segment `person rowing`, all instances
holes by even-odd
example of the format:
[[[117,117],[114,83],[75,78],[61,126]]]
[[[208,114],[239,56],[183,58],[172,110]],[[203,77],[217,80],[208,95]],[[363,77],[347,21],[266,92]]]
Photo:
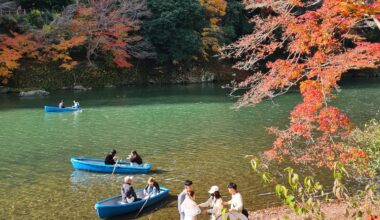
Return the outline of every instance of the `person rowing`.
[[[144,194],[145,198],[151,197],[156,195],[160,193],[160,187],[156,180],[152,177],[149,177],[146,187],[144,189]]]
[[[65,108],[64,103],[64,101],[62,99],[58,106],[60,108]]]
[[[104,163],[107,165],[113,165],[117,162],[115,162],[116,156],[115,157],[116,153],[116,151],[114,148],[111,152],[106,155]]]

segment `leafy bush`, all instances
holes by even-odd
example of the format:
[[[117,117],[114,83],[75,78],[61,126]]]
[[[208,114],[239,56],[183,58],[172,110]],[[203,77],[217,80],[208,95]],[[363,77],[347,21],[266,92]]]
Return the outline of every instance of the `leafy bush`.
[[[368,173],[373,176],[380,174],[380,123],[377,119],[373,119],[366,123],[363,129],[357,128],[351,132],[348,138],[349,144],[356,146],[360,149],[367,153],[368,159]],[[356,164],[351,164],[354,166]]]
[[[278,198],[297,215],[304,219],[310,220],[313,219],[325,219],[325,215],[321,208],[321,203],[330,201],[329,196],[330,193],[326,193],[322,185],[311,176],[304,177],[302,181],[299,175],[290,167],[288,167],[284,170],[288,176],[286,184],[282,184],[282,178],[274,178],[272,174],[269,171],[269,164],[260,163],[258,158],[254,157],[251,160],[251,166],[254,171],[264,182],[275,186],[275,192]],[[346,212],[342,219],[346,219],[350,217],[354,219],[361,219],[366,212],[368,216],[372,216],[373,208],[374,205],[378,207],[379,203],[379,196],[376,191],[376,187],[380,184],[372,181],[369,182],[363,191],[359,191],[350,194],[344,183],[344,179],[350,177],[350,175],[342,164],[336,162],[334,165],[333,178],[334,176],[334,184],[331,192],[338,201],[344,201],[347,205]]]

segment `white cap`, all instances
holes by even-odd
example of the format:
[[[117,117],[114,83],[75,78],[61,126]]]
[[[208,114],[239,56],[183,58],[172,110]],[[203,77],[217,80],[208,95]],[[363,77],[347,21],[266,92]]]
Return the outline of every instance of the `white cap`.
[[[128,182],[128,181],[133,179],[133,176],[127,176],[124,178],[124,182]]]
[[[211,194],[215,192],[215,191],[219,191],[219,190],[218,186],[214,185],[215,186],[212,186],[208,192],[209,193]]]

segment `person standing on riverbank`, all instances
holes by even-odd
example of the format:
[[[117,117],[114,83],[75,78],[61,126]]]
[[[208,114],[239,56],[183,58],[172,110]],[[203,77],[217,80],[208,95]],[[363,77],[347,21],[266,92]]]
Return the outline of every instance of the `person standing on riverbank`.
[[[199,219],[197,217],[201,212],[200,208],[198,206],[195,201],[195,192],[191,190],[186,193],[186,195],[185,199],[182,203],[180,207],[180,212],[183,213],[184,213],[184,219],[182,220],[195,220]]]
[[[210,195],[209,199],[205,202],[198,205],[200,207],[205,207],[203,208],[210,207],[210,209],[204,210],[203,213],[204,215],[208,214],[211,215],[211,220],[216,220],[217,217],[220,216],[223,208],[223,203],[219,190],[218,186],[212,186],[208,192]]]
[[[192,181],[188,180],[187,179],[184,183],[184,189],[178,196],[178,209],[180,216],[180,220],[184,220],[185,216],[185,213],[181,211],[181,206],[185,199],[186,199],[187,193],[193,190],[192,183],[193,185]]]
[[[234,183],[229,183],[227,187],[228,188],[228,192],[230,193],[232,197],[230,201],[226,202],[224,202],[224,205],[230,205],[229,213],[230,212],[237,212],[242,213],[243,211],[243,200],[241,195],[237,190],[237,185]]]

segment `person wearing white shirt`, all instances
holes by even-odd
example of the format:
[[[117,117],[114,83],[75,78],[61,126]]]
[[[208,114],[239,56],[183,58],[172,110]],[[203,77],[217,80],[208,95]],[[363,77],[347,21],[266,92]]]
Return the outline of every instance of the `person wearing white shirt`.
[[[74,100],[73,103],[72,109],[73,108],[79,108],[80,106],[79,102],[78,102]]]
[[[212,186],[209,191],[210,195],[211,195],[207,201],[198,205],[200,207],[210,207],[210,209],[204,210],[203,213],[204,215],[209,214],[211,215],[211,220],[216,220],[219,215],[220,217],[223,207],[223,203],[219,190],[218,186]]]
[[[198,216],[201,212],[200,208],[198,206],[194,200],[195,200],[195,195],[194,191],[191,191],[187,192],[185,199],[182,203],[180,207],[180,212],[183,213],[184,213],[184,219],[182,220],[197,220],[197,214]]]
[[[185,216],[185,214],[181,208],[182,203],[184,202],[188,193],[189,192],[193,190],[192,185],[193,184],[191,180],[186,180],[184,183],[184,189],[178,196],[178,209],[180,216],[180,220],[184,220]]]
[[[64,103],[64,101],[62,99],[58,106],[60,108],[65,108]]]
[[[229,213],[230,212],[237,212],[242,213],[243,211],[243,200],[241,195],[237,190],[237,185],[234,183],[230,183],[228,186],[228,190],[232,197],[230,201],[226,202],[224,202],[224,205],[230,205]]]

